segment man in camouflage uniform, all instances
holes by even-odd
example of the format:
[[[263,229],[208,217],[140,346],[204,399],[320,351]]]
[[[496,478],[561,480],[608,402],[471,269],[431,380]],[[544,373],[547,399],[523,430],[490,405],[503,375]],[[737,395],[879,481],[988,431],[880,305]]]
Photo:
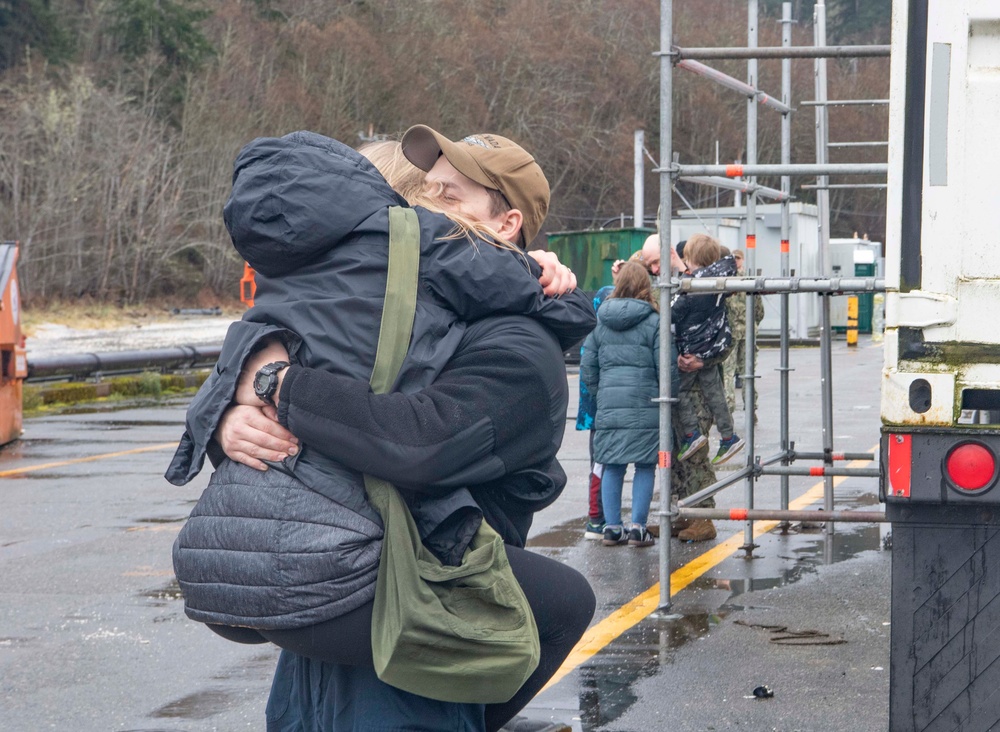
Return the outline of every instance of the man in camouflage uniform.
[[[728,319],[732,333],[732,349],[723,364],[723,380],[729,412],[735,411],[735,391],[737,379],[741,384],[743,409],[746,409],[746,383],[739,377],[745,366],[746,332],[746,297],[742,294],[737,294],[725,300]],[[755,321],[758,327],[764,316],[764,306],[762,297],[758,296],[755,300]],[[733,254],[737,264],[737,276],[744,276],[743,261],[743,251],[734,249]],[[755,388],[753,405],[755,416],[758,406],[758,395]],[[756,374],[756,356],[757,348],[755,343],[754,365]]]
[[[672,406],[673,448],[671,463],[671,479],[672,491],[679,500],[694,494],[718,481],[710,460],[710,454],[707,445],[682,461],[677,458],[677,449],[684,437],[680,424],[677,404]],[[707,519],[689,520],[677,519],[672,524],[672,535],[683,541],[704,541],[716,538],[717,533],[713,523]],[[703,435],[708,433],[713,423],[699,386],[696,381],[692,388],[692,393],[698,405],[697,409],[699,425]],[[709,497],[698,504],[698,508],[715,508],[714,497]]]

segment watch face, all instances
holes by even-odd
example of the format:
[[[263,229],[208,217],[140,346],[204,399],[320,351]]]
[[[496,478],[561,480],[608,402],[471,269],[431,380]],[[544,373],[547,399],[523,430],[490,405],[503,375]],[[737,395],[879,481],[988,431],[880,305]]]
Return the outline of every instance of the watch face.
[[[272,379],[272,375],[268,373],[267,374],[258,372],[255,376],[253,384],[255,392],[259,395],[267,393]]]

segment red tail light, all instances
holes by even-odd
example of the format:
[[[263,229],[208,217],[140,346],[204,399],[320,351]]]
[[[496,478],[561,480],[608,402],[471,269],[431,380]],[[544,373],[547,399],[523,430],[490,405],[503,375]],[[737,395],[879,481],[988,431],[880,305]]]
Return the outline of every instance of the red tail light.
[[[976,442],[965,442],[952,449],[946,459],[946,468],[947,474],[953,484],[958,488],[965,491],[977,491],[991,485],[997,477],[997,463],[996,458],[992,451],[983,444]]]

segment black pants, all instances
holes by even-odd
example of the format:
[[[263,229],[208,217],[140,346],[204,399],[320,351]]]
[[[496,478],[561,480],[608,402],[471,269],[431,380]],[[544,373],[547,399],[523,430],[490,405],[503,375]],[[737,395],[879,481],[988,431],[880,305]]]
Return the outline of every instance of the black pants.
[[[539,665],[511,700],[503,703],[486,705],[486,727],[489,732],[497,730],[524,708],[557,670],[587,628],[595,610],[596,600],[588,581],[577,571],[552,559],[516,547],[506,546],[508,558],[514,574],[526,595],[538,628],[541,648]],[[230,640],[243,643],[272,643],[295,654],[327,662],[348,665],[373,665],[371,642],[372,602],[330,621],[292,630],[258,630],[209,624],[212,630]]]

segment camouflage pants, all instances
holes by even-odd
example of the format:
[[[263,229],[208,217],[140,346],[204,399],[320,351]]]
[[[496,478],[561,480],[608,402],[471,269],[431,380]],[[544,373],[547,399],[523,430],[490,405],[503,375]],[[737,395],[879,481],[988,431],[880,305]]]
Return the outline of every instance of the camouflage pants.
[[[703,406],[713,418],[722,437],[727,438],[733,434],[733,423],[731,411],[727,405],[724,387],[722,381],[722,361],[707,361],[702,369],[691,372],[680,372],[679,399],[680,421],[685,434],[689,434],[699,429],[698,410],[700,401],[704,402]],[[696,384],[700,387],[700,399],[695,395],[694,388]]]
[[[745,365],[745,355],[746,343],[745,339],[733,340],[733,347],[723,365],[723,382],[725,390],[727,404],[731,412],[735,410],[735,376],[743,373]],[[747,388],[745,379],[743,383],[741,400],[743,409],[746,409],[746,396]],[[758,391],[754,389],[754,412],[758,407]],[[754,364],[754,374],[757,370],[757,349],[755,349]]]
[[[709,459],[709,450],[703,447],[685,461],[678,460],[676,449],[683,437],[677,405],[672,408],[672,422],[674,437],[674,449],[671,462],[671,492],[680,499],[688,497],[716,482],[717,478]],[[694,391],[699,424],[703,433],[707,434],[711,426],[712,422],[699,389],[696,383]],[[710,497],[697,505],[703,508],[715,508],[714,497]]]

